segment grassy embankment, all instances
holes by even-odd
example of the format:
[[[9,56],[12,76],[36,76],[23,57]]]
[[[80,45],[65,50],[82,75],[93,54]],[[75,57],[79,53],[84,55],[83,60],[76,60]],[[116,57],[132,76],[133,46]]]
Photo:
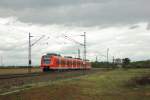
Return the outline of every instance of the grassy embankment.
[[[138,78],[144,76],[149,76],[150,79],[150,69],[131,69],[127,70],[121,69],[112,70],[112,71],[101,73],[103,72],[98,72],[93,74],[84,76],[80,78],[75,78],[71,80],[67,81],[55,82],[57,83],[53,84],[43,87],[35,87],[31,89],[19,92],[20,93],[15,93],[7,95],[0,99],[13,100],[150,100],[150,85],[148,82],[148,80],[141,84],[140,82],[143,82],[143,80],[137,80],[141,78]]]

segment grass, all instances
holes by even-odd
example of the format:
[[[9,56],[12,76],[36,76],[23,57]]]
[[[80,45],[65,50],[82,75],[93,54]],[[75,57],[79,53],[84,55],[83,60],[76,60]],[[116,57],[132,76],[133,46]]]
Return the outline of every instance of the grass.
[[[148,74],[150,78],[150,69],[126,69],[128,70],[121,69],[118,69],[107,72],[99,72],[81,77],[82,78],[74,78],[73,80],[57,82],[54,84],[48,86],[40,87],[35,87],[29,90],[22,91],[17,93],[10,94],[2,97],[0,99],[5,100],[150,100],[150,84],[144,85],[134,84],[136,83],[132,81],[134,80],[132,79],[137,78],[144,76],[148,76]]]

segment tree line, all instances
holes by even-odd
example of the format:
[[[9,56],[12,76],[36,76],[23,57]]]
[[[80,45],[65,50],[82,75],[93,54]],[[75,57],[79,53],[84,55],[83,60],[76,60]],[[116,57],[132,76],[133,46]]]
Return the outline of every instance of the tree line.
[[[92,62],[92,67],[97,68],[150,68],[150,60],[141,61],[137,61],[131,62],[130,58],[125,58],[120,60],[122,61],[120,63],[113,61],[115,62],[97,62],[99,61]]]

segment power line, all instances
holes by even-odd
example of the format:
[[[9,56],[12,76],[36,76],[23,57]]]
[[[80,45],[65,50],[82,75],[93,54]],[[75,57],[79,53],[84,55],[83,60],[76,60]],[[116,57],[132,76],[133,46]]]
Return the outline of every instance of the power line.
[[[85,50],[85,45],[86,47],[85,42],[85,37],[84,40],[84,44],[81,43],[65,35],[63,35],[64,38],[68,40],[73,42],[82,46],[84,46],[84,52]],[[80,59],[80,50],[78,48],[78,56]],[[84,54],[84,61],[86,57],[85,56],[85,51]],[[85,34],[83,35],[79,35],[81,36],[85,36]]]
[[[65,35],[64,34],[64,38],[76,43],[82,46],[83,46],[85,45],[81,43]]]
[[[33,43],[30,45],[33,46],[39,41],[46,36],[44,35],[42,36],[37,40]],[[31,37],[33,37],[32,35]]]

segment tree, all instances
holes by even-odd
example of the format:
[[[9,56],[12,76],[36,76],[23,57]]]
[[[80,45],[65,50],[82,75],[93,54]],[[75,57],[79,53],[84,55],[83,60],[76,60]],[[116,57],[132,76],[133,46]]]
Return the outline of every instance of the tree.
[[[123,60],[122,58],[123,67],[125,67],[130,64],[130,61],[132,61],[128,58],[124,58]]]

